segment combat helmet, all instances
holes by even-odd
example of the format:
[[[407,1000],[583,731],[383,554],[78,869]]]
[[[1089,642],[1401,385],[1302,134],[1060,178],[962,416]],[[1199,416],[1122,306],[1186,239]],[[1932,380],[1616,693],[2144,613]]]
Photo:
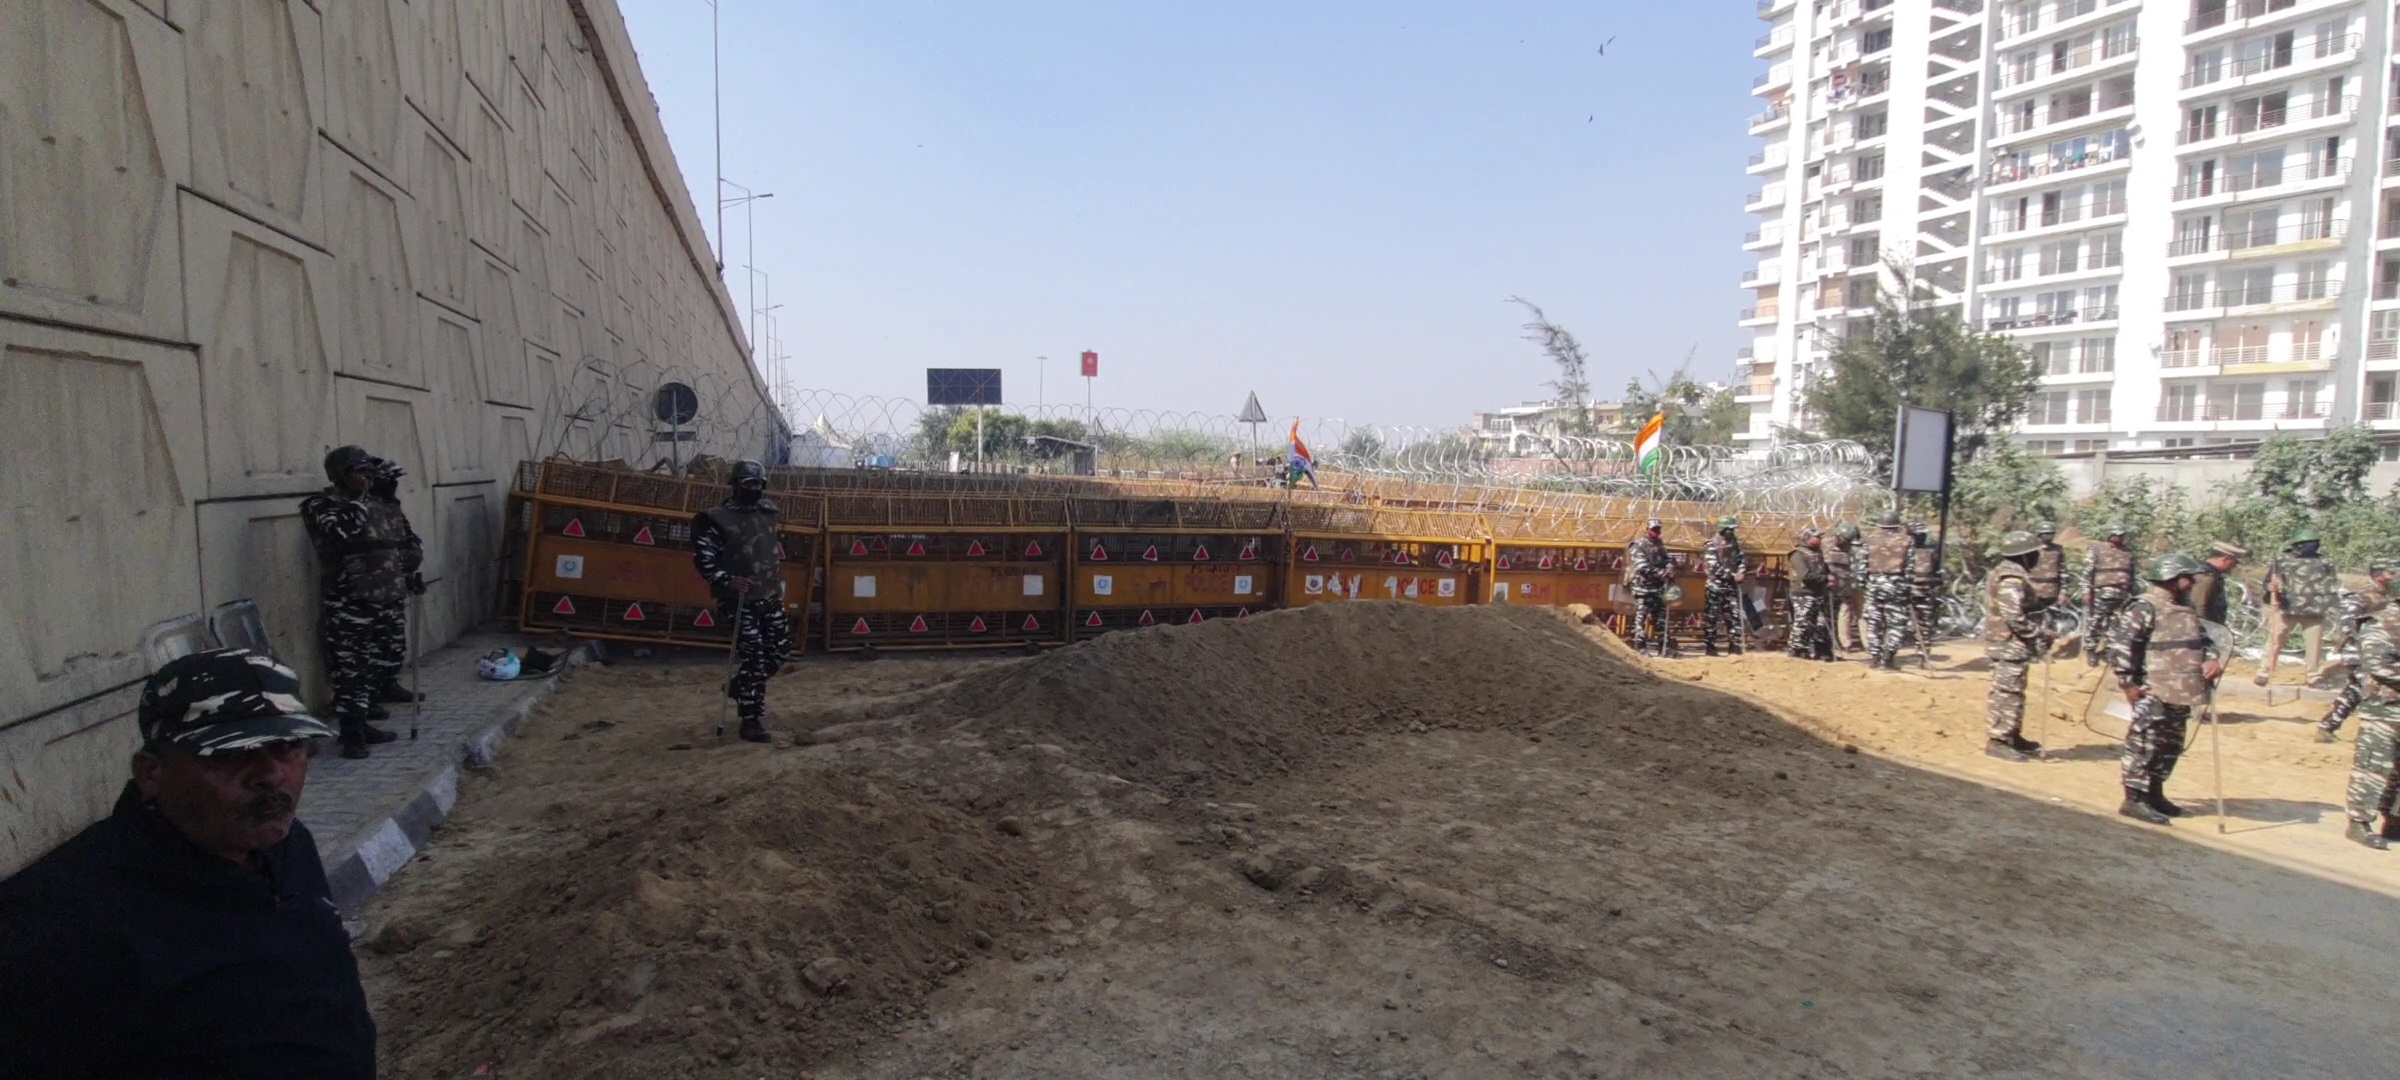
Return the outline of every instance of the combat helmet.
[[[2183,576],[2196,576],[2205,572],[2206,568],[2196,559],[2184,553],[2170,552],[2154,558],[2144,576],[2144,580],[2152,582],[2167,582]]]
[[[323,460],[323,469],[328,479],[338,485],[347,474],[357,471],[371,469],[380,461],[362,447],[355,445],[344,445],[327,452]]]
[[[1836,537],[1845,540],[1857,540],[1861,534],[1860,528],[1856,523],[1844,522],[1836,526],[1835,531]]]
[[[1900,516],[1896,510],[1887,510],[1876,520],[1879,528],[1898,528],[1902,523]]]
[[[2122,520],[2116,520],[2108,523],[2102,536],[2107,537],[2130,535],[2130,531]]]
[[[739,487],[751,483],[755,483],[763,487],[767,478],[765,467],[758,461],[753,459],[742,459],[734,464],[728,476],[727,482],[729,486]]]
[[[1929,533],[1930,526],[1926,522],[1920,521],[1909,522],[1906,531],[1912,535],[1925,535]]]
[[[1717,527],[1721,530],[1738,528],[1738,519],[1734,516],[1728,515],[1720,518],[1717,522]]]
[[[2005,557],[2016,557],[2035,553],[2041,549],[2041,542],[2035,535],[2021,530],[2008,532],[1999,543],[1999,554]]]
[[[2038,537],[2045,537],[2054,536],[2059,530],[2053,521],[2044,520],[2036,524],[2032,531]]]
[[[2294,531],[2289,542],[2293,545],[2321,542],[2321,537],[2315,529],[2304,526]]]

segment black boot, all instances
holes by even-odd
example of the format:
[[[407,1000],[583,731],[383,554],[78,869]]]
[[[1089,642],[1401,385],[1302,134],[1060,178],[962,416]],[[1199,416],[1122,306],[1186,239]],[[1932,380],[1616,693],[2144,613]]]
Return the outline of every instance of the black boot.
[[[739,738],[744,741],[755,743],[767,743],[771,741],[771,735],[765,730],[761,721],[754,719],[744,719],[741,723],[739,731]]]
[[[361,717],[342,715],[337,717],[339,734],[338,743],[340,756],[346,759],[364,759],[370,757],[369,746],[372,740],[368,733],[371,729]]]
[[[388,720],[392,715],[389,710],[379,703],[370,703],[365,714],[366,718],[371,721],[376,720]]]
[[[2023,754],[2032,755],[2039,754],[2042,745],[2032,740],[2026,739],[2020,734],[2013,735],[2007,740],[2012,748]]]
[[[2170,824],[2170,819],[2149,804],[2147,789],[2127,787],[2125,791],[2125,798],[2118,812],[2122,815],[2150,824],[2163,826]]]
[[[390,743],[398,740],[399,736],[393,732],[378,728],[371,724],[361,723],[359,727],[363,733],[364,742],[369,745],[381,745]]]
[[[2026,753],[2019,750],[2008,740],[1987,740],[1985,751],[1987,756],[2011,762],[2023,763],[2031,760]]]
[[[422,695],[414,693],[394,678],[387,678],[375,689],[374,700],[389,703],[410,703],[422,700]]]
[[[2314,741],[2321,744],[2330,744],[2338,741],[2338,726],[2333,728],[2319,727],[2313,737]]]
[[[2386,840],[2400,840],[2400,820],[2387,813],[2384,818],[2379,834]]]
[[[1714,641],[1709,641],[1704,643],[1704,656],[1714,658],[1720,655],[1718,648]]]
[[[2147,804],[2153,809],[2170,818],[2179,818],[2187,815],[2187,810],[2169,800],[2163,793],[2163,782],[2153,784],[2148,794]]]
[[[2382,833],[2370,830],[2367,823],[2353,819],[2349,821],[2344,838],[2374,850],[2388,850],[2390,845]]]

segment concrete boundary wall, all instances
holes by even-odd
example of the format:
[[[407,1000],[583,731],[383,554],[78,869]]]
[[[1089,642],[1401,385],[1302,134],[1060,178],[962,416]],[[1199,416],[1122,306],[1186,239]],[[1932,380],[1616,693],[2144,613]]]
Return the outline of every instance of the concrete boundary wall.
[[[613,0],[16,0],[0,5],[0,599],[0,873],[16,867],[106,811],[136,741],[129,711],[146,668],[137,640],[149,623],[246,596],[261,604],[279,652],[317,680],[314,566],[297,513],[330,447],[355,441],[406,466],[403,501],[429,548],[420,646],[438,645],[494,613],[506,482],[516,462],[556,452],[647,461],[652,433],[628,420],[659,381],[690,381],[722,415],[702,418],[703,450],[728,454],[766,451],[778,426]]]

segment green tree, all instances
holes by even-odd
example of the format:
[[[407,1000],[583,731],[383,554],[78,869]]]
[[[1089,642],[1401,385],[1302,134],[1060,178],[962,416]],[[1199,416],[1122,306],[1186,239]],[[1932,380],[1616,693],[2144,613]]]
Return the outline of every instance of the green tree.
[[[1546,385],[1567,413],[1562,425],[1565,434],[1582,436],[1593,433],[1589,407],[1590,391],[1587,354],[1574,334],[1549,320],[1540,307],[1520,297],[1511,296],[1508,301],[1524,307],[1532,319],[1521,327],[1527,332],[1526,340],[1537,343],[1558,369],[1558,377]]]
[[[1355,460],[1371,460],[1381,456],[1385,445],[1380,434],[1371,428],[1359,428],[1348,431],[1337,448],[1337,454],[1342,457]]]
[[[2360,426],[2344,426],[2315,439],[2303,439],[2292,433],[2278,433],[2259,445],[2250,476],[2250,489],[2258,495],[2283,505],[2321,511],[2368,499],[2366,476],[2379,460],[2379,447],[2372,432]]]
[[[2026,351],[2009,338],[1976,330],[1964,322],[1955,305],[1942,302],[1928,289],[1914,289],[1901,298],[1879,287],[1871,314],[1854,320],[1833,349],[1824,370],[1804,389],[1804,402],[1821,434],[1862,443],[1882,461],[1890,461],[1896,415],[1903,404],[1948,410],[1954,414],[1958,462],[1969,462],[1997,435],[2010,430],[2023,413],[2040,377]],[[1902,266],[1886,269],[1902,281],[1909,277]]]
[[[1951,517],[1953,533],[1993,543],[2010,530],[2030,529],[2044,521],[2054,521],[2068,501],[2068,480],[2056,463],[2004,439],[1956,470],[1952,494]]]
[[[1733,446],[1735,434],[1748,429],[1750,407],[1736,400],[1733,392],[1712,390],[1690,374],[1696,348],[1663,380],[1655,371],[1648,373],[1647,383],[1641,378],[1629,379],[1624,392],[1623,429],[1635,432],[1663,409],[1668,417],[1663,432],[1668,445],[1699,446]]]

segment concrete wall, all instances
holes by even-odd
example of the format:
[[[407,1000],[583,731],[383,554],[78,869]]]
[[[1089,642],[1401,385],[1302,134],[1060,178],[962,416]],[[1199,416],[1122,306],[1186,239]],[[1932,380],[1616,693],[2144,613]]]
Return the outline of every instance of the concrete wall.
[[[517,461],[553,453],[638,459],[650,451],[642,404],[658,382],[677,377],[701,388],[705,449],[756,453],[770,444],[775,423],[612,0],[8,0],[0,5],[0,873],[14,867],[104,812],[136,740],[129,712],[146,667],[137,642],[147,624],[241,597],[259,600],[282,653],[313,674],[314,572],[296,506],[324,484],[319,461],[329,447],[352,441],[405,464],[404,503],[429,547],[425,637],[441,642],[492,613],[506,481]]]
[[[2184,488],[2194,506],[2209,506],[2219,501],[2219,485],[2227,481],[2240,481],[2248,476],[2254,463],[2248,459],[2113,460],[2103,455],[2057,459],[2056,463],[2068,479],[2071,498],[2080,499],[2090,497],[2106,482],[2151,478]],[[2371,468],[2366,481],[2370,494],[2381,495],[2400,482],[2400,462],[2386,461]]]

